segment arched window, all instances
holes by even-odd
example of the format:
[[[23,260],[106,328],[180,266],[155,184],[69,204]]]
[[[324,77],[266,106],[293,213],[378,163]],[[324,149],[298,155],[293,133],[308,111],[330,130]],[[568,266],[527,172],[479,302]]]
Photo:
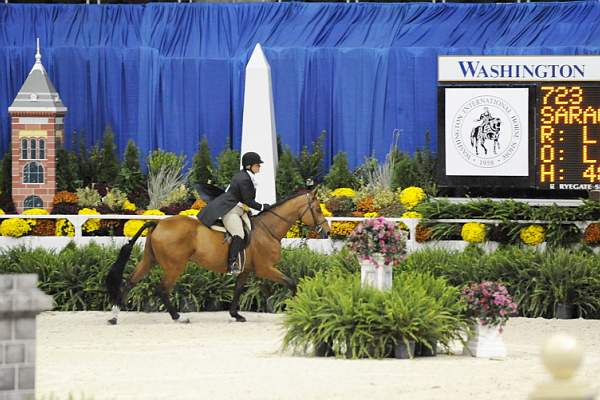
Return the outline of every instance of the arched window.
[[[33,195],[32,196],[28,196],[24,201],[24,208],[25,210],[35,208],[43,208],[43,202],[41,198],[37,196]]]
[[[36,139],[32,139],[30,140],[30,144],[31,150],[30,159],[37,159],[36,148]]]
[[[29,159],[28,154],[28,147],[29,149],[28,143],[29,143],[27,139],[22,139],[21,142],[21,159]]]
[[[45,140],[43,139],[39,139],[38,150],[39,159],[45,159]]]
[[[31,162],[26,164],[24,168],[23,175],[23,183],[44,183],[44,171],[42,165],[36,162]]]

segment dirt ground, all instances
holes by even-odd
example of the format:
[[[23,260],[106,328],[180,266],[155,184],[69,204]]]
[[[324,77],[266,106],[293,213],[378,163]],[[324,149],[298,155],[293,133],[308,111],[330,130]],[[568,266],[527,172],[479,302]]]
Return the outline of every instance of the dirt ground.
[[[187,314],[192,322],[188,325],[173,323],[167,313],[122,313],[119,326],[107,326],[108,312],[45,312],[38,317],[36,389],[37,398],[67,399],[71,393],[74,399],[170,399],[251,400],[290,399],[369,399],[525,399],[538,383],[548,380],[549,376],[542,366],[539,354],[544,339],[556,332],[567,332],[578,338],[586,352],[584,362],[577,375],[577,379],[587,383],[597,390],[600,385],[600,320],[554,320],[514,318],[505,329],[504,338],[509,354],[503,361],[444,355],[410,360],[350,360],[298,356],[280,353],[282,315],[245,313],[248,323],[234,323],[225,312]]]

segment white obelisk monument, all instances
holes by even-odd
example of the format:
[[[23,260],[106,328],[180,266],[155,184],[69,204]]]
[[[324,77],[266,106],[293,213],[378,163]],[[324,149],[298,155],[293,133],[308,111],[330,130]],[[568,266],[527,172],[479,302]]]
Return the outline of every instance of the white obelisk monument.
[[[260,172],[256,175],[257,189],[256,200],[260,203],[274,203],[276,199],[275,179],[278,161],[277,154],[277,145],[270,66],[258,42],[246,66],[243,119],[241,148],[242,156],[245,152],[252,151],[259,153],[264,162]]]

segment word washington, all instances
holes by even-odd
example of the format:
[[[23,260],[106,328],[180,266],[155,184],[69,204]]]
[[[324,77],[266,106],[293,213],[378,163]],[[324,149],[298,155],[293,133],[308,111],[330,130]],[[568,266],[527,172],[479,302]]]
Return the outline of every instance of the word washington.
[[[569,64],[540,64],[536,65],[516,64],[498,64],[486,65],[482,64],[478,61],[458,61],[464,77],[483,78],[538,78],[542,79],[551,78],[585,78],[585,65]]]

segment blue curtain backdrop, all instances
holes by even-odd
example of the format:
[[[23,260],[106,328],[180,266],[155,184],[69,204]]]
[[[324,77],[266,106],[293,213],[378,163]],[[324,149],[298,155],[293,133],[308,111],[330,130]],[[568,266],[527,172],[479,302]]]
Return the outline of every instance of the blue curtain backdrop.
[[[337,151],[347,151],[352,167],[361,163],[364,157],[373,154],[382,159],[389,148],[395,130],[401,130],[400,148],[410,152],[425,144],[425,130],[430,130],[434,150],[437,126],[437,56],[443,54],[598,54],[600,46],[600,3],[594,0],[563,3],[482,4],[322,4],[300,3],[225,4],[74,5],[0,5],[0,150],[8,149],[10,130],[8,109],[34,63],[35,37],[41,38],[43,63],[69,111],[65,120],[67,144],[74,129],[83,133],[88,144],[98,143],[106,124],[113,126],[121,155],[128,140],[134,139],[144,154],[157,147],[192,157],[202,134],[207,136],[214,155],[223,149],[228,138],[240,148],[245,65],[255,44],[260,41],[271,64],[277,129],[282,141],[296,152],[316,139],[322,130],[327,130],[326,150],[330,160]]]

